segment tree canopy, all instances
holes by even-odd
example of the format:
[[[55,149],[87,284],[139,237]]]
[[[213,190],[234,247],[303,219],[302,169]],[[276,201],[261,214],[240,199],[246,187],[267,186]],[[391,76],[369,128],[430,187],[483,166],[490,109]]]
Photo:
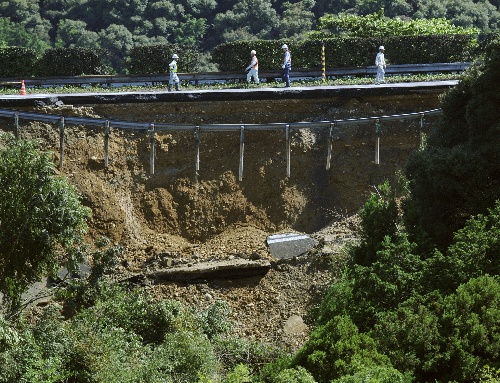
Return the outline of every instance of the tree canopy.
[[[63,178],[56,175],[50,154],[39,151],[34,142],[15,139],[12,135],[4,134],[0,138],[0,291],[16,303],[29,284],[57,270],[58,265],[75,257],[87,228],[86,219],[89,215],[89,210],[81,205],[75,189]]]

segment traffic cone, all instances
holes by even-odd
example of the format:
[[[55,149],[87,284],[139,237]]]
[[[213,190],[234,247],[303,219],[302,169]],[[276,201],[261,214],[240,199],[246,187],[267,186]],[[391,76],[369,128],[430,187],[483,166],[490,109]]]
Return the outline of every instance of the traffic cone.
[[[21,88],[20,95],[27,95],[25,84],[23,79],[22,81],[22,85]]]

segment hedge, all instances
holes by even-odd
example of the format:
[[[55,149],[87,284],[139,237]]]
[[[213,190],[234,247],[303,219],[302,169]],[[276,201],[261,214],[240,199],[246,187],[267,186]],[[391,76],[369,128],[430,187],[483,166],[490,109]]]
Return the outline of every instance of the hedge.
[[[105,55],[105,50],[86,48],[53,48],[45,51],[43,55],[36,65],[35,76],[66,76],[95,75],[106,74],[107,70],[103,62]]]
[[[325,59],[327,68],[338,67],[349,67],[374,65],[374,59],[380,45],[384,45],[386,49],[386,61],[390,64],[414,64],[465,61],[470,61],[475,44],[475,37],[468,35],[428,35],[426,36],[395,36],[383,38],[332,38],[321,41],[317,40],[310,40],[298,42],[279,40],[238,41],[222,44],[214,48],[212,59],[219,67],[221,71],[236,71],[244,69],[248,65],[250,50],[255,49],[259,60],[259,69],[266,70],[273,70],[281,68],[283,53],[281,47],[283,43],[287,44],[292,54],[292,67],[303,68],[321,68],[321,45],[325,43]]]
[[[174,53],[179,56],[178,65],[179,72],[194,72],[198,69],[199,63],[199,53],[194,48],[177,44],[164,45],[160,44],[158,45],[138,46],[131,49],[127,61],[127,67],[130,74],[160,74],[168,72],[168,65],[171,61],[171,58]]]
[[[13,46],[15,47],[4,47],[0,48],[0,77],[30,77],[34,75],[35,65],[38,59],[38,55],[36,51],[32,49]]]

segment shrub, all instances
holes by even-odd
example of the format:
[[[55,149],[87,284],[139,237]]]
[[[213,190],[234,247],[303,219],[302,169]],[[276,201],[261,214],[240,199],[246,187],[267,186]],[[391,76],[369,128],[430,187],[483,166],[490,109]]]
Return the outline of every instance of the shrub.
[[[500,136],[498,132],[500,124],[499,96],[500,92],[500,39],[490,42],[482,59],[476,62],[460,83],[448,91],[442,98],[443,119],[441,124],[429,135],[426,149],[411,154],[405,169],[405,174],[409,181],[411,197],[405,204],[405,224],[412,240],[422,242],[421,238],[427,238],[443,252],[452,241],[454,232],[463,227],[466,221],[473,215],[486,213],[500,197]]]
[[[130,50],[126,65],[131,74],[163,74],[168,72],[168,65],[172,60],[171,58],[174,53],[180,57],[178,61],[179,72],[194,72],[199,69],[198,67],[200,60],[200,54],[194,47],[176,44],[165,45],[159,44],[157,45],[147,45],[134,47]]]
[[[320,325],[313,330],[308,340],[293,358],[292,366],[301,366],[308,370],[319,383],[329,383],[334,379],[353,374],[365,367],[384,366],[390,366],[389,358],[377,352],[375,342],[367,335],[359,332],[348,316],[336,316],[324,325]]]
[[[22,47],[0,47],[0,77],[30,77],[34,75],[36,62],[39,58],[39,54],[35,50]]]
[[[0,216],[3,223],[0,227],[0,290],[6,294],[5,299],[10,299],[14,307],[19,304],[21,295],[30,284],[45,275],[54,273],[62,262],[77,256],[87,229],[86,220],[90,213],[89,209],[82,206],[75,188],[64,178],[56,176],[53,162],[49,153],[43,153],[39,151],[36,143],[31,141],[17,140],[12,135],[0,135],[0,196]]]
[[[90,48],[55,48],[46,50],[36,65],[35,74],[38,76],[69,76],[92,75],[97,75],[109,73],[109,69],[106,68],[103,62],[106,55],[105,50]]]

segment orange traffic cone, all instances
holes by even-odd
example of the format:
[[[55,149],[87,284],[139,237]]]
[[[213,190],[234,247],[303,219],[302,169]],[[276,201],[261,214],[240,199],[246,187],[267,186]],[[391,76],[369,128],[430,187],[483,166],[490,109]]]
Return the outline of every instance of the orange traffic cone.
[[[20,95],[27,95],[25,84],[23,79],[22,81],[22,85],[21,88]]]

